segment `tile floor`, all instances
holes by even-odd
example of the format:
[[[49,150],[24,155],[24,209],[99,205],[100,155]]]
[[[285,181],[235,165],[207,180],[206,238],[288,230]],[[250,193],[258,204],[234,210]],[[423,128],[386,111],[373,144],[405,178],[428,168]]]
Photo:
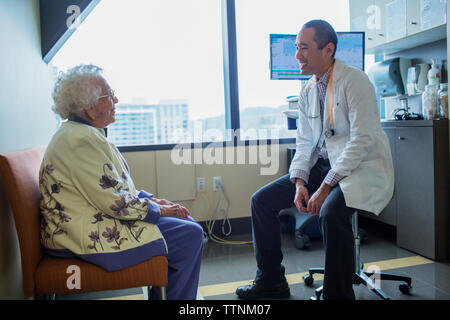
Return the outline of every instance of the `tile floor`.
[[[369,237],[368,241],[361,246],[361,261],[369,265],[375,265],[388,272],[412,277],[412,291],[410,295],[403,295],[398,288],[398,282],[392,281],[381,281],[381,288],[394,300],[450,300],[450,262],[436,262],[425,258],[396,246],[395,241],[395,230],[370,222],[362,223],[360,218],[360,225],[365,228]],[[209,300],[231,300],[238,299],[234,292],[237,286],[250,283],[255,278],[256,266],[252,245],[227,245],[210,242],[205,246],[200,276],[199,293],[198,298]],[[310,267],[323,267],[324,254],[321,239],[312,239],[310,248],[301,251],[294,247],[292,234],[283,234],[282,243],[286,273],[291,290],[291,300],[307,300],[314,294],[314,289],[321,285],[320,275],[316,277],[312,287],[307,287],[303,282],[302,277]],[[103,299],[138,300],[145,299],[142,288],[72,295],[56,296],[56,299]],[[365,287],[361,285],[354,287],[357,300],[380,300],[377,296]],[[252,239],[250,234],[232,236],[231,240],[242,240]]]

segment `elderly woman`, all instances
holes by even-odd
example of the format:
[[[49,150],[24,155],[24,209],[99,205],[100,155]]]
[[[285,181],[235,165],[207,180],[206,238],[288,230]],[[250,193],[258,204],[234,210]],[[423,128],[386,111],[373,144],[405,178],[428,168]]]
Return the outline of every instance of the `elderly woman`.
[[[129,267],[158,255],[167,255],[169,264],[169,279],[167,289],[167,299],[196,299],[203,244],[203,230],[189,215],[188,210],[181,205],[157,198],[145,191],[137,191],[131,177],[128,165],[116,147],[105,138],[104,128],[115,121],[115,105],[119,101],[102,75],[102,69],[92,65],[79,65],[60,75],[56,83],[53,94],[55,113],[66,119],[50,141],[44,156],[40,171],[40,186],[42,197],[40,205],[42,213],[41,234],[41,242],[48,255],[67,258],[76,257],[97,265],[108,271],[114,271]]]

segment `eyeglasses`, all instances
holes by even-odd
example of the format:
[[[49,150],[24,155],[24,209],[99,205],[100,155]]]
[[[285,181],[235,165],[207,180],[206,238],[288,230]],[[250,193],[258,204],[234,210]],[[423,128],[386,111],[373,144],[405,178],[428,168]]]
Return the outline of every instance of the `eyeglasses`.
[[[113,99],[114,101],[115,94],[114,90],[111,90],[108,94],[104,95],[98,97],[98,100],[102,99],[100,98],[110,97],[112,101]]]

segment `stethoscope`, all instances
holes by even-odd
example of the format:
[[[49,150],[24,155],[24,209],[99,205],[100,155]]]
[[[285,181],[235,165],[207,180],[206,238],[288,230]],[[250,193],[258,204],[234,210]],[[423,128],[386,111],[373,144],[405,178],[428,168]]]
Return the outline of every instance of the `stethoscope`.
[[[324,130],[324,134],[326,138],[330,138],[335,135],[335,131],[333,128],[334,121],[333,116],[333,106],[332,85],[334,66],[334,62],[331,68],[328,87],[329,109],[330,118],[329,121],[329,129]],[[308,107],[309,107],[309,105],[308,90],[311,83],[315,83],[314,79],[313,81],[309,81],[306,85],[305,90]],[[315,116],[308,116],[308,118],[313,119],[319,118],[321,116],[319,115]]]

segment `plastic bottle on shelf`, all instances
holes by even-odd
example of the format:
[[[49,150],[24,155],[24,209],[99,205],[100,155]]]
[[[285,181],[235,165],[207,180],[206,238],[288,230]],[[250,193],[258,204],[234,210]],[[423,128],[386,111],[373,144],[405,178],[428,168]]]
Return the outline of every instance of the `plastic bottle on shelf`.
[[[434,85],[426,85],[425,90],[422,95],[422,113],[425,120],[433,120],[437,118],[438,102],[438,87]]]
[[[436,61],[435,59],[431,59],[432,65],[431,64],[431,68],[428,72],[428,84],[430,85],[434,85],[439,86],[441,77],[440,75],[440,71],[437,65],[436,66]]]
[[[440,118],[448,119],[448,84],[446,83],[442,83],[438,92]]]

